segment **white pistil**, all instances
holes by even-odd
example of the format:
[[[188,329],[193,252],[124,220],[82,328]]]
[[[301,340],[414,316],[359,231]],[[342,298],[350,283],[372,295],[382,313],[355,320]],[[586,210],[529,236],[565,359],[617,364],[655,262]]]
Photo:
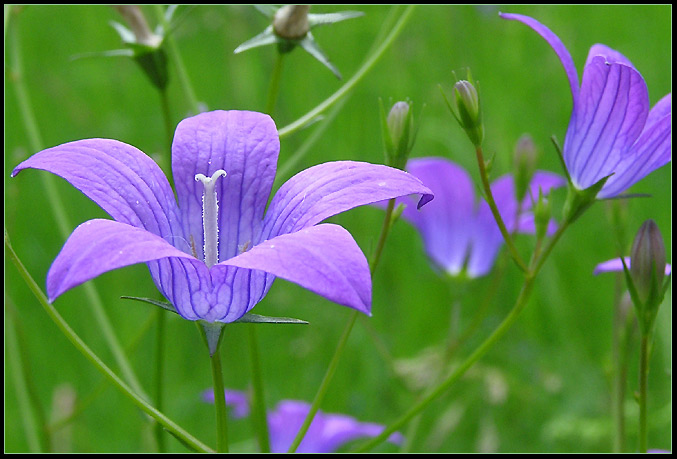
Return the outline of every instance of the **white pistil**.
[[[218,202],[215,187],[216,180],[220,177],[224,177],[228,174],[223,170],[217,170],[210,178],[202,174],[195,174],[195,181],[201,181],[204,187],[203,196],[203,219],[204,241],[204,261],[209,269],[218,262]]]

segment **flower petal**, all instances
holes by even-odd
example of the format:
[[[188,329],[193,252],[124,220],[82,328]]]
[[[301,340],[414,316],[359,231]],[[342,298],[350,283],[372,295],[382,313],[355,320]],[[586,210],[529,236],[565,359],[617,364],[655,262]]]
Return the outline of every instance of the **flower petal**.
[[[656,122],[648,123],[644,131],[632,148],[621,160],[615,168],[614,173],[608,180],[598,195],[599,198],[606,198],[615,196],[621,193],[653,171],[661,167],[671,161],[671,129],[670,94],[660,102],[667,100],[668,113]],[[662,113],[665,108],[665,103],[660,103],[649,113],[649,120],[653,121],[658,113]]]
[[[474,221],[475,205],[475,195],[474,186],[468,173],[461,167],[443,158],[431,158],[410,159],[407,164],[407,170],[422,181],[435,194],[435,199],[418,211],[415,206],[415,202],[409,196],[398,198],[397,203],[406,203],[402,216],[412,223],[421,234],[427,255],[441,268],[452,275],[456,275],[462,270],[467,254],[472,228],[470,222]]]
[[[196,173],[209,177],[220,168],[227,173],[226,177],[218,179],[216,186],[219,209],[219,261],[235,256],[243,245],[253,243],[254,236],[258,234],[274,178],[279,150],[279,140],[274,121],[266,114],[244,111],[212,111],[182,120],[177,127],[172,148],[173,173],[178,200],[182,215],[186,237],[192,237],[199,252],[203,244],[202,203],[203,185],[195,180]]]
[[[328,224],[321,224],[270,239],[237,256],[212,267],[212,271],[229,266],[258,270],[280,277],[300,285],[339,304],[351,307],[369,315],[371,307],[371,276],[366,258],[348,231],[338,225]]]
[[[606,272],[623,272],[623,264],[620,258],[616,258],[601,263],[596,266],[592,274],[597,275]],[[666,263],[665,270],[665,275],[671,275],[671,265]],[[629,270],[631,264],[631,257],[624,257],[625,263]]]
[[[590,48],[588,56],[586,62],[586,67],[595,56],[602,56],[609,63],[620,63],[634,68],[634,66],[629,59],[619,52],[605,45],[601,44],[595,44]]]
[[[532,18],[527,16],[517,14],[499,13],[500,18],[511,20],[516,20],[523,23],[531,28],[544,38],[553,49],[560,60],[565,70],[572,93],[574,108],[576,108],[579,89],[577,72],[572,58],[567,49],[559,38],[548,28],[539,22]]]
[[[180,237],[180,224],[173,192],[164,174],[157,164],[148,156],[134,147],[115,140],[103,139],[86,139],[57,146],[37,153],[21,163],[12,171],[12,177],[27,168],[45,170],[62,177],[99,205],[117,221],[148,230],[154,234],[162,236],[173,245],[187,251],[191,250]]]
[[[418,204],[419,208],[432,199],[432,192],[413,176],[403,171],[386,166],[352,161],[337,161],[314,166],[297,174],[282,185],[275,195],[265,216],[264,227],[260,241],[276,235],[289,233],[318,223],[327,218],[355,207],[410,194],[422,194]]]
[[[95,219],[83,223],[75,229],[52,264],[47,276],[47,292],[51,302],[66,291],[111,270],[138,263],[170,257],[178,257],[197,261],[191,256],[177,249],[160,237],[146,230],[123,223],[109,220]]]
[[[565,139],[563,155],[574,185],[580,189],[588,188],[611,173],[641,134],[645,124],[649,110],[648,90],[642,77],[635,69],[624,64],[615,63],[609,64],[602,56],[595,56],[585,68],[580,93],[579,103],[574,109]]]

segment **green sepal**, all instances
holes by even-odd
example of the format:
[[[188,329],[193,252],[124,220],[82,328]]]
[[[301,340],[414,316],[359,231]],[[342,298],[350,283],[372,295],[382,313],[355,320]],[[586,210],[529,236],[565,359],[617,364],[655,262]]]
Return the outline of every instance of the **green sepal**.
[[[569,183],[568,190],[568,195],[563,208],[563,213],[564,221],[571,223],[575,221],[589,207],[597,200],[597,195],[607,181],[613,173],[601,179],[591,186],[583,190],[578,189],[571,183]]]
[[[215,354],[218,349],[223,333],[222,333],[227,323],[219,322],[209,322],[202,320],[198,320],[197,322],[201,327],[203,331],[203,337],[208,348],[211,357]]]
[[[300,319],[284,317],[272,317],[266,316],[250,313],[246,313],[245,315],[233,322],[234,323],[264,323],[287,324],[308,324],[308,322]]]
[[[178,314],[174,306],[170,303],[152,299],[148,298],[137,297],[127,296],[121,296],[121,299],[129,299],[142,302],[148,303],[157,306],[174,313]]]
[[[306,51],[317,60],[328,68],[339,80],[343,78],[340,73],[336,67],[329,61],[329,59],[316,42],[310,30],[303,39],[298,44]]]
[[[168,73],[167,58],[166,54],[162,48],[157,48],[159,49],[144,53],[135,53],[134,58],[136,62],[140,65],[144,72],[151,81],[158,89],[163,90],[166,88],[168,81]]]

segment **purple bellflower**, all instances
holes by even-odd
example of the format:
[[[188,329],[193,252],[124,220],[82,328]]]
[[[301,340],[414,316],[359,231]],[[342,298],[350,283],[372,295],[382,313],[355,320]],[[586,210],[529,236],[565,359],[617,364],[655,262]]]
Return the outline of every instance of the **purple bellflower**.
[[[564,68],[572,92],[573,108],[563,147],[563,159],[574,187],[581,190],[589,188],[604,178],[610,176],[597,195],[598,198],[610,198],[618,195],[651,172],[671,161],[671,93],[667,94],[649,111],[649,97],[645,81],[629,60],[619,52],[601,44],[591,46],[584,68],[580,88],[577,72],[571,55],[559,38],[545,26],[530,17],[517,14],[499,13],[502,18],[522,22],[542,36],[554,50]]]
[[[449,275],[456,276],[464,270],[469,277],[474,278],[488,274],[492,267],[503,242],[503,238],[487,203],[483,200],[477,205],[472,179],[463,168],[444,158],[428,157],[408,160],[406,170],[421,180],[435,195],[435,199],[418,212],[408,197],[398,198],[397,203],[406,203],[402,216],[416,227],[421,234],[427,255],[440,268]],[[546,195],[551,189],[565,185],[565,179],[557,174],[536,170],[520,209],[515,195],[514,182],[512,175],[505,175],[495,180],[491,186],[495,201],[508,230],[531,233],[535,231],[533,216],[529,211],[538,197],[539,187]],[[547,228],[550,234],[557,228],[552,220]]]
[[[371,423],[362,423],[347,415],[324,413],[318,410],[296,453],[332,453],[348,442],[365,437],[374,437],[380,434],[384,429],[382,425]],[[270,439],[271,453],[283,453],[287,452],[301,427],[311,407],[307,402],[295,400],[282,400],[277,404],[276,409],[268,413],[267,417]],[[234,408],[233,417],[240,418],[248,416],[249,410],[246,394],[238,391],[225,390],[226,404]],[[390,443],[401,444],[403,440],[401,433],[395,432],[387,439]],[[203,392],[204,400],[213,404],[214,400],[213,389]]]
[[[67,143],[39,152],[15,167],[12,176],[27,168],[46,170],[65,179],[109,213],[114,220],[90,219],[76,228],[47,272],[47,294],[51,302],[66,291],[105,272],[137,263],[147,263],[156,286],[184,319],[228,323],[241,318],[267,294],[276,276],[296,283],[335,302],[371,314],[371,278],[366,258],[350,234],[337,224],[318,224],[328,217],[361,205],[408,194],[421,194],[420,206],[433,198],[429,190],[414,177],[402,171],[380,165],[348,161],[324,163],[302,171],[281,186],[266,209],[277,166],[279,139],[275,124],[267,114],[243,111],[212,111],[188,118],[178,124],[172,147],[172,167],[178,205],[169,182],[157,164],[140,150],[116,140],[90,139]]]

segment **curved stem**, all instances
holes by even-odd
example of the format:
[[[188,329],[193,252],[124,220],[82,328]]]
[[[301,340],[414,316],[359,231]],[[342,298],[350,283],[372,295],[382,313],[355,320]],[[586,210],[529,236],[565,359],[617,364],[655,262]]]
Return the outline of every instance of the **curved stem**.
[[[338,90],[328,98],[306,114],[292,123],[278,130],[279,136],[281,139],[302,128],[347,93],[373,68],[375,64],[393,42],[403,28],[411,14],[415,5],[409,5],[389,34],[379,47],[353,76]]]
[[[527,272],[528,270],[526,265],[516,248],[497,207],[491,190],[485,166],[482,149],[479,145],[476,148],[476,155],[480,172],[480,176],[485,194],[485,198],[497,223],[500,231],[505,241],[509,251],[513,259],[523,272]]]
[[[114,332],[104,308],[103,303],[97,291],[91,283],[84,283],[83,288],[96,322],[100,328],[104,339],[109,347],[118,366],[124,377],[136,392],[147,398]],[[22,75],[23,69],[19,43],[16,32],[16,27],[14,27],[14,35],[10,41],[11,51],[10,56],[14,87],[22,119],[27,132],[30,148],[35,152],[43,150],[42,141],[32,108],[28,92]],[[54,177],[48,174],[43,179],[46,197],[60,233],[66,239],[70,234],[72,226],[68,220],[67,214]]]
[[[320,405],[323,400],[339,361],[348,338],[359,314],[359,311],[353,311],[350,316],[333,356],[307,415],[301,428],[294,439],[287,452],[291,453],[295,452],[303,439]],[[384,221],[375,251],[370,262],[370,269],[372,277],[375,269],[379,261],[389,230],[392,225],[392,214],[394,209],[395,199],[391,199],[387,206]]]
[[[506,317],[492,333],[476,350],[439,385],[428,393],[424,398],[415,404],[412,408],[390,425],[379,435],[352,452],[366,452],[387,439],[390,435],[408,422],[442,394],[464,375],[466,371],[476,363],[510,328],[526,305],[534,286],[535,280],[543,264],[562,235],[569,225],[570,221],[564,221],[548,243],[539,256],[533,257],[529,267],[526,272],[523,286],[514,306]]]
[[[259,352],[256,328],[257,324],[251,324],[249,327],[249,334],[251,357],[252,382],[253,386],[252,409],[252,415],[258,439],[259,447],[261,453],[270,453],[270,446],[265,404],[264,387],[260,363]]]
[[[109,368],[102,361],[82,340],[61,316],[52,305],[18,258],[11,245],[9,237],[5,229],[5,245],[8,255],[31,290],[48,315],[71,343],[119,390],[143,411],[163,425],[167,430],[180,439],[188,446],[199,452],[213,452],[211,449],[196,439],[161,412],[152,406],[140,395],[131,388]]]
[[[359,447],[352,452],[365,452],[384,441],[393,433],[404,425],[424,409],[464,375],[466,371],[486,353],[507,331],[515,321],[526,304],[532,290],[533,286],[534,277],[527,277],[527,278],[515,305],[508,315],[487,339],[444,381],[431,391],[397,420],[386,428],[382,433],[360,447]]]

